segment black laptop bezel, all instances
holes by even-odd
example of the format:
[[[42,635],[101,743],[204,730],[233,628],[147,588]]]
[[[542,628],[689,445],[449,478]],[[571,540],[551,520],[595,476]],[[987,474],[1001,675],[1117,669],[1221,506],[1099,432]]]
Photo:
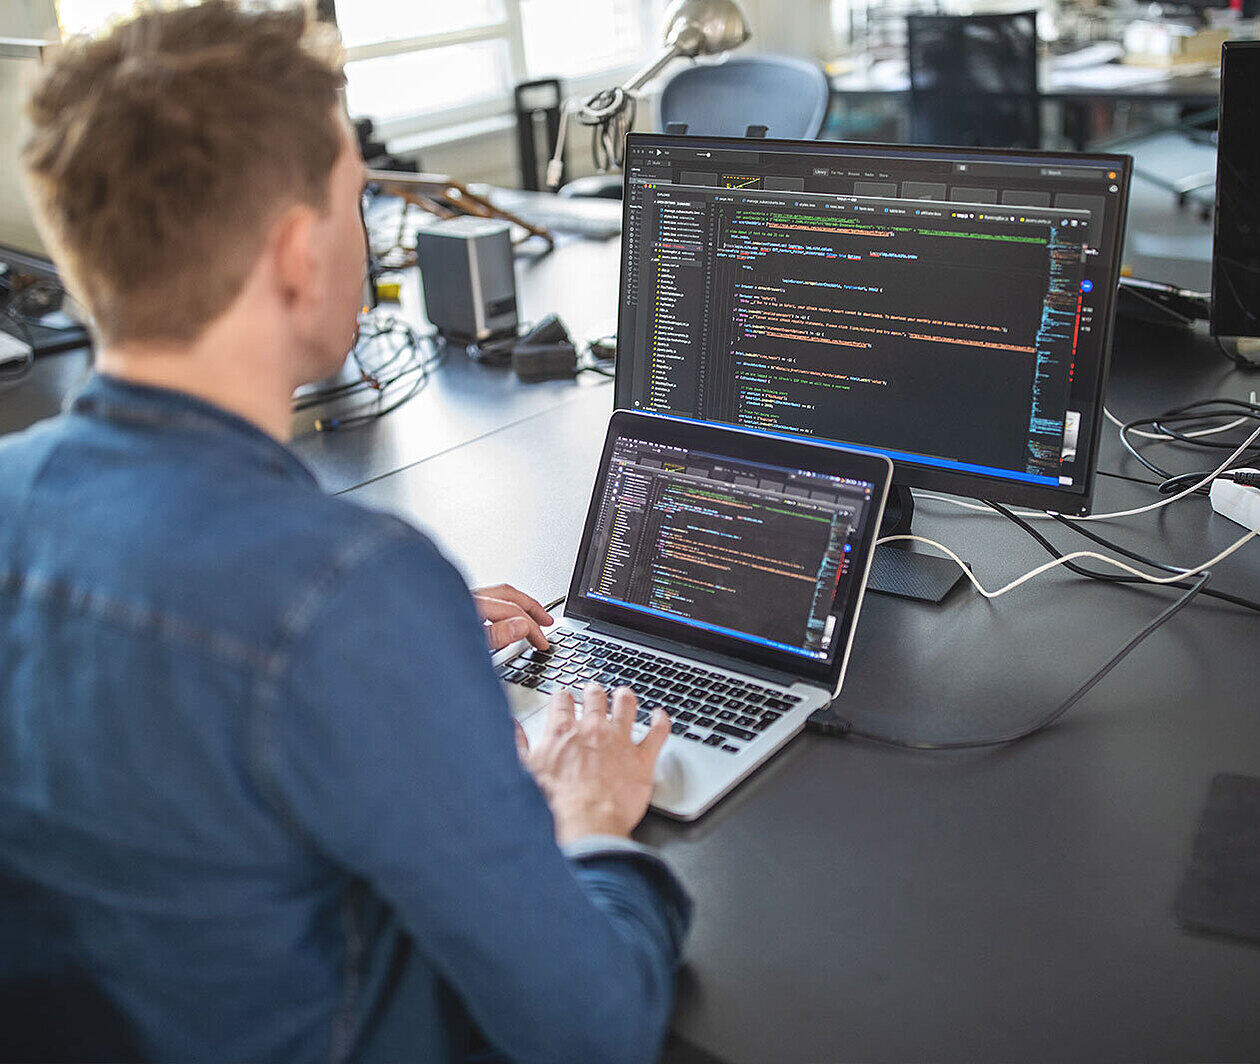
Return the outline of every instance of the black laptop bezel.
[[[613,625],[780,672],[834,689],[842,678],[892,476],[893,465],[887,457],[857,452],[837,445],[804,439],[787,439],[714,424],[621,410],[611,416],[565,606],[565,615],[580,620]],[[853,551],[854,579],[848,581],[839,626],[828,660],[820,660],[764,646],[587,597],[582,589],[582,576],[593,539],[615,442],[623,436],[727,456],[734,461],[751,461],[861,480],[876,485]]]

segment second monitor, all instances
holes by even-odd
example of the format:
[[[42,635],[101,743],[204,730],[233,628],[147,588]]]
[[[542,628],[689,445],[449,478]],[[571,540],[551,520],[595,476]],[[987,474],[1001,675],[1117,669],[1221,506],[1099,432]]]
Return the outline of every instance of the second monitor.
[[[1129,157],[634,134],[628,138],[616,406],[832,440],[892,457],[898,484],[1079,514],[1088,513],[1091,502],[1131,164]]]

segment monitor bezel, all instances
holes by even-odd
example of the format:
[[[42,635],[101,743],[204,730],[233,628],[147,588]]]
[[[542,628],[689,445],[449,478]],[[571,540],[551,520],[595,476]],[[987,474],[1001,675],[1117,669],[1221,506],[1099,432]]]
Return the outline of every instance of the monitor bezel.
[[[829,141],[719,137],[653,133],[631,133],[627,135],[626,159],[634,148],[644,146],[713,148],[717,150],[781,150],[840,156],[850,152],[956,158],[962,161],[1043,161],[1048,165],[1067,165],[1084,160],[1114,168],[1119,173],[1117,203],[1118,221],[1109,246],[1109,274],[1103,287],[1107,302],[1102,314],[1099,370],[1094,384],[1091,423],[1087,428],[1089,450],[1082,486],[1036,485],[1011,479],[923,465],[888,451],[895,464],[894,481],[896,485],[1082,516],[1091,511],[1097,478],[1098,454],[1104,420],[1104,396],[1111,363],[1122,252],[1130,196],[1132,157],[1118,154],[1055,152],[1020,149],[990,149]],[[623,174],[623,221],[618,303],[618,337],[626,335],[625,322],[628,242],[626,236],[631,226],[628,165]],[[614,387],[614,407],[630,410],[629,381],[619,346]],[[883,455],[883,450],[857,443],[783,432],[763,434],[777,438],[813,440]]]
[[[855,451],[803,437],[772,436],[735,427],[628,410],[614,410],[609,424],[565,604],[565,615],[589,622],[601,622],[679,644],[691,650],[705,651],[793,676],[838,692],[846,668],[878,538],[885,503],[891,484],[893,463],[884,456]],[[840,631],[836,635],[830,660],[820,660],[708,631],[694,626],[592,599],[583,594],[582,579],[595,530],[616,439],[631,436],[668,446],[679,446],[744,460],[863,480],[876,485],[854,549],[855,578],[849,582]]]

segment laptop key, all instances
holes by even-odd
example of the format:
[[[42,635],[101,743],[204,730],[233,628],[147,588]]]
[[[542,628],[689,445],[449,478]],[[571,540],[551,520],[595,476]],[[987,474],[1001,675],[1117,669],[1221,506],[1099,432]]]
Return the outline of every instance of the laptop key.
[[[738,716],[735,723],[746,728],[752,726],[755,722],[754,718],[747,716]]]
[[[677,721],[671,724],[671,732],[676,735],[685,733],[687,731],[687,727],[686,723],[678,722]]]
[[[720,735],[716,734],[712,734],[704,740],[704,744],[710,746],[719,746],[723,744],[724,738]]]
[[[696,720],[696,714],[687,710],[676,713],[676,719],[689,723]]]
[[[729,710],[725,709],[719,711],[716,715],[720,720],[727,721],[734,721],[737,715]]]
[[[724,744],[721,748],[724,752],[737,753],[742,749],[738,746],[733,744]]]
[[[701,741],[702,736],[694,732],[688,731],[683,733],[683,738],[695,741]]]
[[[781,715],[780,713],[770,710],[764,710],[761,715],[761,720],[771,722],[780,719]]]
[[[713,727],[713,731],[728,736],[746,741],[756,738],[756,733],[752,732],[740,727],[722,722],[718,722]]]
[[[702,716],[697,718],[695,722],[697,726],[706,727],[706,728],[714,726],[715,721],[712,717]]]

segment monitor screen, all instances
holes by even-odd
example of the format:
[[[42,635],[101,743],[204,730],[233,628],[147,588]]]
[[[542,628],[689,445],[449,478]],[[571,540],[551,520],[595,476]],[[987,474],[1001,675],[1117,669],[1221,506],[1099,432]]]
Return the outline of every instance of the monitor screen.
[[[1127,157],[632,134],[628,140],[616,390],[618,407],[690,417],[773,433],[803,434],[892,457],[898,483],[1082,514],[1090,502],[1129,180]]]
[[[1260,41],[1230,41],[1223,46],[1217,153],[1217,183],[1212,276],[1212,332],[1217,335],[1260,337],[1260,206],[1256,190],[1260,189],[1260,141],[1255,128],[1255,105],[1260,96]]]
[[[583,560],[580,582],[583,597],[821,662],[830,661],[842,633],[846,581],[855,578],[850,561],[879,488],[874,481],[765,464],[626,435],[615,440],[602,483],[591,541]]]

